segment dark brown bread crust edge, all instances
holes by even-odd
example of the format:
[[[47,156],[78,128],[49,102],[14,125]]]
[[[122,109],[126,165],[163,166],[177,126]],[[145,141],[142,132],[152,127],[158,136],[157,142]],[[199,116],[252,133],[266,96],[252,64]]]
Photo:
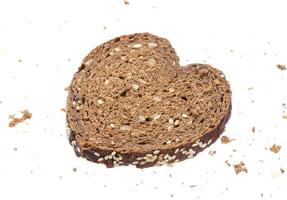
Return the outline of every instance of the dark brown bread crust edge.
[[[183,145],[168,149],[155,149],[151,152],[132,152],[124,153],[99,149],[90,150],[82,149],[77,143],[75,139],[76,132],[67,127],[69,140],[74,149],[75,153],[78,157],[83,157],[90,161],[105,164],[107,168],[110,168],[121,165],[127,165],[131,164],[136,166],[138,168],[143,168],[155,166],[159,166],[165,164],[169,165],[193,157],[215,142],[217,140],[224,130],[225,126],[231,115],[232,106],[231,103],[231,98],[230,100],[228,109],[225,116],[223,117],[215,128],[205,134],[200,138],[195,141]]]

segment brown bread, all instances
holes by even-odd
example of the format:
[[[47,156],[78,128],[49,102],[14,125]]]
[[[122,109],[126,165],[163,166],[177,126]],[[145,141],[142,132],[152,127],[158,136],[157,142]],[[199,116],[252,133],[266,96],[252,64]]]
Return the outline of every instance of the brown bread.
[[[131,164],[141,168],[177,162],[194,156],[215,141],[222,132],[231,112],[231,93],[229,85],[221,71],[205,64],[193,64],[183,67],[179,66],[179,60],[174,50],[167,40],[147,33],[142,33],[118,37],[103,44],[94,49],[83,61],[79,69],[75,74],[69,89],[67,104],[67,120],[70,141],[77,155],[84,157],[91,161],[103,163],[108,167]]]

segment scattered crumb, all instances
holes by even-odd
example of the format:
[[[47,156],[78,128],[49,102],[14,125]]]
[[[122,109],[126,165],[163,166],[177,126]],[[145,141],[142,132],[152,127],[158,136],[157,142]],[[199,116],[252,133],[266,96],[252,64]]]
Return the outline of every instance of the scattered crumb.
[[[32,115],[28,110],[23,110],[25,111],[21,111],[22,115],[22,117],[20,118],[16,118],[15,115],[10,115],[9,118],[10,119],[12,120],[9,122],[9,127],[14,127],[18,124],[26,120],[26,119],[30,119],[32,116]]]
[[[287,114],[282,116],[284,118],[282,119],[287,119]]]
[[[124,0],[124,4],[127,5],[129,5],[130,4],[128,0]]]
[[[273,153],[278,153],[281,149],[281,145],[278,145],[274,144],[271,148],[270,146],[270,151],[275,152]]]
[[[282,103],[282,106],[285,110],[286,108],[286,104],[284,103]]]
[[[60,181],[62,178],[62,176],[59,176]]]
[[[171,198],[175,197],[174,196],[174,194],[171,194]]]
[[[188,187],[192,188],[198,186],[196,185],[191,185]]]
[[[281,174],[284,174],[285,172],[285,170],[281,168],[280,169]]]
[[[237,164],[233,165],[235,170],[236,174],[237,175],[242,172],[248,173],[246,172],[248,172],[246,166],[245,168],[245,163],[241,161],[239,164]]]
[[[227,159],[225,162],[226,165],[230,167],[231,165]]]
[[[221,144],[225,144],[229,143],[234,139],[228,139],[230,138],[226,136],[222,136],[221,139]]]
[[[15,147],[14,146],[13,151],[17,151],[18,149],[19,148]]]
[[[60,111],[65,112],[66,112],[66,109],[65,108],[61,108]]]
[[[276,65],[278,69],[282,70],[286,70],[287,69],[285,65],[281,64],[278,64]]]
[[[212,156],[217,153],[216,152],[215,150],[211,150],[207,153],[211,156]]]
[[[66,91],[70,90],[69,89],[69,86],[68,86],[63,89]]]
[[[252,132],[255,133],[255,127],[252,127]]]
[[[108,28],[105,26],[102,28],[105,30]]]
[[[255,87],[251,87],[247,88],[247,90],[253,90],[254,88]]]
[[[232,50],[231,48],[230,52],[234,52],[233,48]]]
[[[22,63],[22,59],[18,59],[19,64],[21,61]]]
[[[66,60],[69,62],[72,60],[69,58]]]
[[[169,174],[170,179],[172,176],[172,174]]]
[[[72,170],[74,171],[72,172],[76,172],[77,170],[77,168],[75,166]]]

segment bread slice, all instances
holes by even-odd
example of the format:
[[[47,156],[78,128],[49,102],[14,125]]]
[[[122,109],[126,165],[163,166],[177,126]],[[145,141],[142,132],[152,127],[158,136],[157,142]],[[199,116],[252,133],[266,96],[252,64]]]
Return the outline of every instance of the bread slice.
[[[88,160],[104,164],[108,167],[131,164],[141,168],[165,164],[175,163],[194,156],[214,142],[223,131],[231,112],[231,90],[222,72],[206,64],[192,64],[181,68],[176,53],[167,40],[147,33],[123,36],[109,41],[97,47],[84,59],[81,66],[74,76],[70,87],[67,102],[67,121],[69,132],[69,139],[74,148],[76,155],[84,157]]]

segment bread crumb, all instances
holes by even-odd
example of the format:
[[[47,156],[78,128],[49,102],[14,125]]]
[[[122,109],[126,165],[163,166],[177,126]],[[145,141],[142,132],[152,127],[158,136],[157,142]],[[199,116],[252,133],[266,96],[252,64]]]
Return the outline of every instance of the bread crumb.
[[[19,148],[15,147],[14,146],[13,151],[18,151],[18,149]]]
[[[245,168],[245,163],[241,161],[239,164],[237,164],[233,165],[235,170],[236,174],[237,175],[242,172],[248,173],[246,172],[248,172],[246,166]]]
[[[276,65],[278,69],[282,70],[286,70],[287,69],[285,65],[281,64],[278,64]]]
[[[252,132],[255,133],[255,127],[252,127]]]
[[[69,89],[69,86],[68,86],[63,89],[66,91],[70,90]]]
[[[221,144],[225,144],[229,143],[234,139],[228,139],[230,138],[226,136],[222,136],[221,139]]]
[[[281,168],[280,169],[281,174],[284,174],[285,172],[285,170]]]
[[[270,151],[272,151],[274,153],[278,153],[281,149],[281,145],[278,145],[274,144],[271,148],[270,146]]]
[[[66,109],[65,108],[61,108],[60,111],[65,112],[66,112]]]
[[[76,172],[77,170],[77,168],[75,166],[72,170],[74,171],[72,172]]]
[[[284,118],[282,119],[287,119],[287,114],[282,116]]]
[[[255,87],[251,87],[247,88],[247,90],[253,90],[254,88]]]
[[[217,153],[216,152],[215,150],[212,150],[207,153],[211,156],[212,156]]]
[[[226,165],[230,167],[231,165],[227,159],[225,162]]]
[[[128,0],[124,0],[124,4],[127,5],[129,5],[130,4]]]
[[[18,124],[26,120],[26,119],[30,119],[32,116],[32,114],[27,110],[23,110],[22,112],[21,110],[22,116],[21,118],[16,118],[15,115],[10,115],[9,118],[10,119],[12,120],[9,122],[9,127],[12,128],[10,127],[14,127]]]

